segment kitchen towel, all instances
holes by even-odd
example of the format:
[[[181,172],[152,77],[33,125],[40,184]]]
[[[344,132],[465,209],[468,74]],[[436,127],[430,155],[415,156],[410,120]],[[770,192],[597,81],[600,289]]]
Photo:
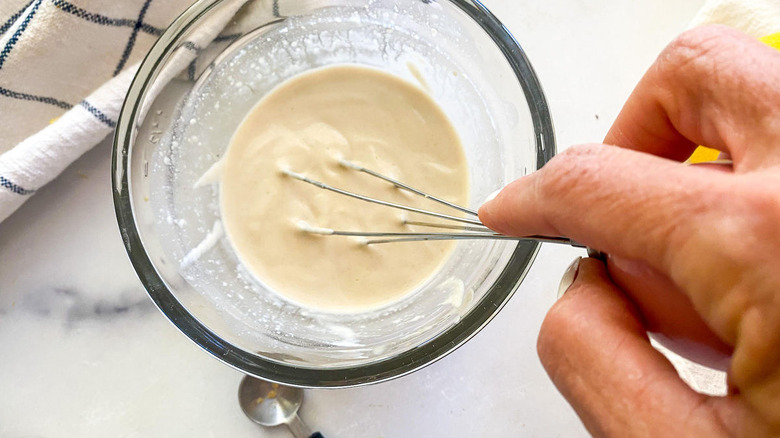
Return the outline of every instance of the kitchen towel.
[[[193,0],[3,0],[0,4],[0,172],[0,221],[6,218],[38,189],[53,179],[78,157],[113,132],[122,102],[139,62],[170,21],[188,6]]]

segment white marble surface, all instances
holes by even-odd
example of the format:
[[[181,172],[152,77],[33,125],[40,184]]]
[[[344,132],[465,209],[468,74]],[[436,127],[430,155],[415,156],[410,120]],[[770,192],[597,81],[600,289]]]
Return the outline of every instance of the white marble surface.
[[[199,350],[174,328],[151,304],[126,258],[115,223],[109,180],[110,144],[106,141],[84,156],[0,226],[0,437],[185,437],[286,437],[285,429],[263,430],[245,419],[235,400],[240,375]],[[546,245],[513,300],[488,327],[464,347],[430,367],[395,381],[357,389],[308,391],[301,415],[329,437],[580,436],[587,435],[578,418],[550,383],[534,352],[536,336],[546,309],[552,304],[560,275],[579,250]],[[684,28],[703,0],[603,1],[557,0],[486,0],[486,4],[506,24],[526,50],[539,75],[551,105],[560,148],[579,142],[600,141],[631,89],[665,44]]]

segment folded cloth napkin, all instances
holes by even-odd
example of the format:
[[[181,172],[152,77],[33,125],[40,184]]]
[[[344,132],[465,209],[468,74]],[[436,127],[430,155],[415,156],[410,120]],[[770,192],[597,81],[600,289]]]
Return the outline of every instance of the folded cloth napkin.
[[[73,161],[113,131],[124,96],[139,62],[153,43],[171,21],[194,0],[1,0],[0,5],[0,167],[0,221],[6,218],[38,189],[53,179]]]

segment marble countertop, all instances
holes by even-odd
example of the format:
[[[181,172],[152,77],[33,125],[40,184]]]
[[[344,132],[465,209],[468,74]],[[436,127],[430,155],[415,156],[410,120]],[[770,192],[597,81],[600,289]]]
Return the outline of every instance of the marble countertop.
[[[149,301],[127,258],[116,226],[109,181],[110,145],[108,139],[82,157],[0,226],[0,436],[5,437],[229,437],[290,437],[285,429],[262,429],[245,418],[237,404],[236,391],[241,375],[203,352],[177,331]],[[553,303],[561,273],[580,250],[545,245],[529,274],[510,303],[486,329],[452,355],[414,374],[386,383],[356,389],[307,391],[301,415],[314,427],[330,437],[559,436],[571,437],[588,435],[576,416],[548,379],[536,357],[535,340],[546,309]],[[660,51],[689,21],[705,0],[657,0],[650,2],[615,0],[588,2],[573,0],[485,0],[486,4],[507,26],[527,52],[540,77],[551,106],[560,150],[573,143],[600,141],[638,79]]]

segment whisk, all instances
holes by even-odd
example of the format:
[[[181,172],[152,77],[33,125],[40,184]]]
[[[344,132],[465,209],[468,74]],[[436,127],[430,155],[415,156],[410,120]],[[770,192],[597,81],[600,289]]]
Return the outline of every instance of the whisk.
[[[448,221],[450,223],[444,223],[404,220],[404,224],[440,229],[457,230],[453,232],[372,232],[341,230],[319,227],[300,221],[297,225],[303,232],[326,236],[347,236],[368,238],[363,242],[368,245],[421,241],[486,239],[499,240],[534,241],[564,244],[584,248],[585,246],[564,237],[539,235],[520,237],[510,236],[494,232],[480,222],[476,211],[450,202],[432,195],[370,169],[340,158],[338,163],[346,169],[364,173],[392,184],[396,187],[466,214],[468,217],[455,216],[378,199],[329,185],[288,169],[283,169],[282,173],[292,178],[315,186],[319,188],[364,201]]]

